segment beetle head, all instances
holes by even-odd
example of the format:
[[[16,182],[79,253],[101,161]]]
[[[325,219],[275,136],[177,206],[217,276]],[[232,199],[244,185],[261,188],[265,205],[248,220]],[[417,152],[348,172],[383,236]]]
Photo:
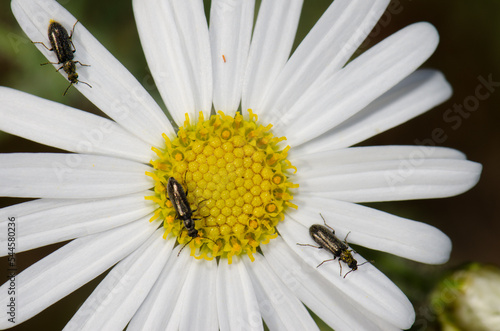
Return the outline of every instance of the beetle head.
[[[198,230],[197,230],[194,228],[193,228],[189,230],[188,235],[193,238],[195,238],[199,237],[199,235]]]

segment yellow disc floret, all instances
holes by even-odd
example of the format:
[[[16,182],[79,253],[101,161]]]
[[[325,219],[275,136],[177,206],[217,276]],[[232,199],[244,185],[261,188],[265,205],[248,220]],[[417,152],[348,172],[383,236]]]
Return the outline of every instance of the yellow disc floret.
[[[299,186],[288,181],[291,171],[295,169],[287,159],[289,147],[280,149],[279,142],[286,139],[274,137],[271,131],[271,124],[265,127],[259,123],[256,115],[250,109],[248,121],[238,112],[234,117],[228,116],[221,112],[205,121],[201,112],[197,124],[191,124],[187,115],[184,126],[179,128],[177,136],[173,140],[164,135],[165,149],[152,148],[159,157],[151,162],[156,171],[146,174],[155,180],[155,195],[146,198],[156,202],[159,206],[152,220],[161,219],[165,230],[165,238],[170,234],[176,237],[180,246],[189,243],[191,254],[197,258],[213,259],[214,257],[227,258],[230,264],[233,255],[247,254],[253,261],[252,255],[261,244],[267,244],[269,240],[277,236],[276,226],[284,217],[284,212],[287,207],[297,207],[290,202],[293,198],[290,190]],[[174,177],[183,187],[192,210],[198,237],[190,238],[182,221],[178,218],[166,191],[167,182],[170,177]]]

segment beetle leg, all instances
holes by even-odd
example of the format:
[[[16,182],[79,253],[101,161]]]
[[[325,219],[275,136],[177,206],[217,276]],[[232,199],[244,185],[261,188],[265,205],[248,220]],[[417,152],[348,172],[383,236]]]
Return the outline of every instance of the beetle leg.
[[[72,35],[74,31],[74,29],[76,25],[79,21],[78,19],[74,24],[72,28],[70,33],[69,38],[70,40],[72,37]]]
[[[297,243],[297,245],[302,246],[308,246],[320,249],[323,247],[320,246],[316,246],[309,244],[303,244]]]
[[[89,66],[91,65],[81,63],[80,61],[73,61],[73,63],[77,63],[81,65],[82,66]]]
[[[71,30],[70,34],[68,38],[70,42],[73,47],[73,48],[72,52],[75,53],[76,51],[76,46],[75,48],[74,44],[71,39],[72,39],[72,34],[73,36],[74,29],[76,25],[79,21],[78,19],[74,24]]]
[[[317,267],[318,268],[326,262],[333,261],[336,259],[334,258],[332,259],[328,259],[321,262]],[[340,263],[340,260],[339,261]]]
[[[321,213],[320,214],[320,215],[324,222],[324,225],[331,230],[334,235],[335,233],[334,229],[329,226],[326,222],[325,218],[323,217]]]
[[[204,202],[208,200],[209,199],[205,199],[201,200],[199,203],[198,201],[198,205],[199,205]]]
[[[207,201],[209,199],[205,199],[201,201],[198,203],[198,206],[203,202]],[[197,208],[195,209],[193,209],[192,212],[193,214],[199,209]],[[203,218],[197,218],[198,220]],[[204,217],[201,215],[200,215],[200,216]]]
[[[350,231],[349,231],[346,236],[344,240],[344,243],[348,244],[347,243],[347,239],[348,235],[352,232]]]
[[[52,51],[53,51],[53,48],[50,48],[50,49],[42,42],[34,42],[32,41],[33,44],[42,44],[47,50]]]
[[[199,237],[202,239],[206,239],[211,241],[215,244],[217,245],[217,242],[210,238],[206,237]]]
[[[46,63],[42,63],[40,64],[41,66],[49,64],[58,64],[60,63],[52,62],[48,62]],[[62,67],[57,70],[59,71]]]
[[[199,220],[203,219],[203,217],[204,216],[200,215],[202,217],[195,218],[191,218],[194,220]],[[198,209],[194,209],[195,210],[192,210],[193,215]],[[208,217],[207,215],[206,217]]]

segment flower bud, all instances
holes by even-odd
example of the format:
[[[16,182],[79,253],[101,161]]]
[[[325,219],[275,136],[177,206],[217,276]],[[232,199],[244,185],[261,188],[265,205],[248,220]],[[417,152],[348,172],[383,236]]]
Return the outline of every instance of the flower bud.
[[[439,283],[437,287],[431,295],[431,305],[441,324],[442,330],[449,331],[467,330],[474,331],[483,331],[500,330],[500,271],[499,267],[482,265],[478,263],[472,263],[456,271]]]

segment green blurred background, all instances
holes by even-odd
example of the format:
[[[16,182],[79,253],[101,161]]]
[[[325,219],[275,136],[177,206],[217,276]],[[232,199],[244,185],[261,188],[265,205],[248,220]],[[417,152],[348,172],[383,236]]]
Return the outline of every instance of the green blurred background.
[[[481,180],[477,186],[461,196],[444,199],[368,204],[373,207],[404,217],[432,224],[450,236],[454,246],[450,261],[444,266],[429,266],[358,248],[367,258],[375,260],[375,264],[400,286],[414,304],[417,312],[417,322],[413,330],[433,330],[433,317],[429,316],[425,303],[429,292],[439,277],[452,268],[471,260],[500,265],[499,243],[500,227],[499,216],[500,157],[498,145],[500,138],[499,120],[500,90],[494,92],[456,129],[443,120],[443,114],[455,104],[462,104],[468,96],[474,95],[479,76],[486,78],[491,75],[493,80],[500,82],[500,2],[495,0],[470,1],[464,0],[400,0],[391,2],[392,10],[388,11],[361,50],[365,49],[409,24],[419,21],[427,21],[435,25],[442,37],[437,51],[423,66],[441,70],[454,88],[453,97],[442,105],[407,123],[364,142],[360,145],[411,145],[430,137],[435,128],[443,129],[447,138],[442,145],[460,150],[471,160],[482,163],[484,167]],[[64,98],[61,94],[67,86],[67,81],[48,67],[39,67],[46,60],[30,42],[19,27],[10,10],[10,1],[0,1],[0,85],[17,89],[98,114],[103,114],[73,88]],[[61,4],[67,8],[143,84],[150,85],[152,80],[140,46],[130,1],[102,0],[60,0]],[[101,276],[14,330],[57,330],[63,327],[102,278]],[[299,43],[330,4],[332,0],[305,0],[295,46]],[[0,132],[0,152],[52,152],[57,150]],[[17,255],[19,272],[58,248],[61,243]],[[18,203],[20,199],[0,198],[0,207]],[[154,88],[149,91],[162,106],[158,92]],[[0,268],[6,268],[6,258],[0,260]],[[205,1],[207,12],[211,2]]]

